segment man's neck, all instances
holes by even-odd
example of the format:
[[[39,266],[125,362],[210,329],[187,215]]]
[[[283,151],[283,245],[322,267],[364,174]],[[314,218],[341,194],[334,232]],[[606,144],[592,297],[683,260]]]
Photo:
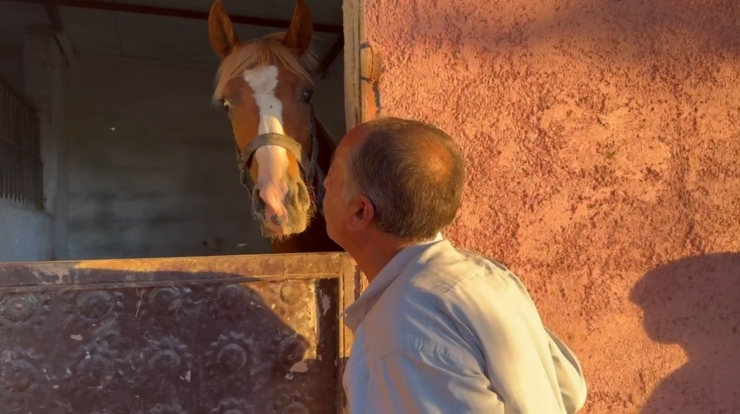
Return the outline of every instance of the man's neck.
[[[370,284],[387,264],[400,252],[410,244],[399,240],[396,238],[383,234],[374,234],[369,236],[366,242],[350,253],[366,277]]]

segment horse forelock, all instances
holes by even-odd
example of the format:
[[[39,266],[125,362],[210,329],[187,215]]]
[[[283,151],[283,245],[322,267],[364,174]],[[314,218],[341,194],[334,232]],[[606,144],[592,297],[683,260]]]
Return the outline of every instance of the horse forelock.
[[[274,65],[281,64],[285,69],[299,77],[313,83],[312,74],[317,65],[313,50],[309,50],[304,56],[300,57],[282,43],[285,32],[272,34],[241,44],[228,56],[221,62],[216,75],[216,85],[213,97],[214,103],[220,100],[229,81],[238,77],[242,77],[245,71],[266,65]]]

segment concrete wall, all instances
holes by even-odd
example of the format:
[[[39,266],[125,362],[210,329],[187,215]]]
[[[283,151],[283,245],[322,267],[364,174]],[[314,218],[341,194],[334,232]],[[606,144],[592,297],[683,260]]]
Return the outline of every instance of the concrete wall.
[[[32,261],[49,260],[52,256],[52,248],[51,233],[53,224],[52,219],[49,215],[37,209],[20,205],[10,200],[0,199],[0,262],[13,261]]]
[[[8,50],[2,50],[2,56],[0,56],[0,77],[10,84],[15,90],[22,91],[23,89],[23,58],[12,51]]]
[[[236,168],[233,137],[228,119],[221,109],[210,105],[214,67],[206,65],[169,64],[163,61],[107,57],[82,57],[70,80],[68,131],[70,139],[69,189],[70,195],[69,222],[69,250],[71,259],[206,255],[263,252],[269,248],[268,241],[260,237],[260,232],[250,214],[248,195],[239,184]]]
[[[25,95],[35,104],[38,111],[41,158],[43,165],[43,182],[44,210],[53,219],[50,233],[52,252],[50,259],[58,260],[67,258],[67,213],[68,203],[67,180],[67,138],[65,134],[67,79],[67,63],[51,30],[45,26],[29,27],[24,38],[24,73],[23,77]]]
[[[460,0],[428,1],[367,0],[367,33],[385,55],[381,91],[386,114],[428,120],[450,132],[460,144],[470,165],[463,209],[447,235],[460,246],[473,249],[506,263],[526,282],[547,324],[574,348],[583,363],[590,390],[585,413],[703,413],[740,412],[739,376],[740,264],[740,86],[740,4],[736,1],[657,0],[511,1]]]

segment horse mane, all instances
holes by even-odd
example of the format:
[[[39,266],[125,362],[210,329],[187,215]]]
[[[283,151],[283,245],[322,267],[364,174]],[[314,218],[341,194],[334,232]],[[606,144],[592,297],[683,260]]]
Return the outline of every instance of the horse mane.
[[[289,48],[282,43],[286,32],[272,34],[240,44],[234,51],[221,62],[216,75],[216,86],[213,96],[213,102],[220,100],[227,83],[233,79],[242,76],[244,71],[265,65],[282,64],[288,71],[314,84],[311,74],[315,69],[317,65],[313,50],[310,50],[300,58]]]

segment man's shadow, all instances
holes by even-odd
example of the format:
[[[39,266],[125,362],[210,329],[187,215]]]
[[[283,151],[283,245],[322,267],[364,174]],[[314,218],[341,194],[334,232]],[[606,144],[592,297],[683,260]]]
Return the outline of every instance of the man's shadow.
[[[639,414],[669,413],[674,414],[699,414],[740,413],[740,253],[720,253],[690,257],[675,261],[651,271],[634,286],[629,298],[644,310],[644,327],[649,337],[657,342],[678,344],[685,350],[689,361],[660,381]]]

